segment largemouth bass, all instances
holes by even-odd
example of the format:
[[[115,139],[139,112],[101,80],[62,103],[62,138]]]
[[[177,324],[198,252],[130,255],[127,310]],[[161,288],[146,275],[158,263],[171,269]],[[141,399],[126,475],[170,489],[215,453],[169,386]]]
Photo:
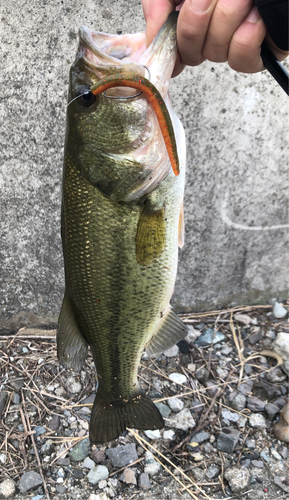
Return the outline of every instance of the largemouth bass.
[[[80,370],[90,345],[98,376],[98,388],[92,411],[90,427],[90,439],[92,443],[102,443],[116,438],[128,427],[140,429],[157,429],[163,427],[163,420],[157,408],[147,396],[140,391],[137,379],[137,370],[144,348],[150,356],[160,353],[186,336],[187,329],[173,312],[169,304],[173,291],[177,271],[178,245],[183,239],[183,212],[182,208],[185,170],[185,137],[181,123],[172,110],[168,96],[169,81],[176,61],[176,14],[172,14],[151,45],[146,50],[144,33],[117,36],[94,32],[83,26],[80,30],[80,41],[76,59],[70,71],[69,98],[63,179],[62,232],[66,288],[57,332],[58,354],[60,362],[69,369]]]

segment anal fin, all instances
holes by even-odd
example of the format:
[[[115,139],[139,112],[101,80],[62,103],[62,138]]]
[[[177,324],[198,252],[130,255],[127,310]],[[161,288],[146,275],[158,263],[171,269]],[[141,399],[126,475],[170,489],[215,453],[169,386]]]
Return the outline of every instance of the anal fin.
[[[162,319],[158,329],[155,333],[146,347],[146,353],[150,356],[154,356],[159,354],[173,346],[181,340],[188,335],[188,331],[187,327],[175,313],[174,313],[170,307],[169,309]]]
[[[57,352],[59,361],[67,368],[76,371],[80,371],[83,364],[87,356],[87,349],[88,351],[87,343],[81,333],[76,321],[71,304],[66,292],[65,293],[59,319],[57,333]]]
[[[115,439],[123,433],[127,427],[145,430],[161,429],[164,425],[162,417],[158,409],[147,396],[140,393],[130,401],[121,403],[117,405],[105,403],[97,394],[96,396],[92,410],[90,425],[90,431],[89,436],[91,444],[101,444]]]

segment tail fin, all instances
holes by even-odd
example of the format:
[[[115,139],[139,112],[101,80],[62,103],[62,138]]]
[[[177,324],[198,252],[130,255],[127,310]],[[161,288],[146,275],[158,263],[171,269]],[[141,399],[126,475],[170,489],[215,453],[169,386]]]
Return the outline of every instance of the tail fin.
[[[90,426],[90,432],[89,436],[92,444],[99,444],[107,442],[117,438],[125,431],[126,427],[130,427],[145,430],[161,429],[164,425],[162,417],[158,409],[148,397],[141,393],[132,400],[126,403],[122,401],[121,405],[109,405],[96,396],[92,410]]]

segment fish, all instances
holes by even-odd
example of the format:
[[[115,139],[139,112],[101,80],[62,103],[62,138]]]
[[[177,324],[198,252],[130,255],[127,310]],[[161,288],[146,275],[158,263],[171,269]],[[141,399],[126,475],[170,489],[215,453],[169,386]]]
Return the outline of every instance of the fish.
[[[152,358],[187,336],[187,328],[169,306],[177,274],[178,246],[183,246],[184,232],[183,200],[185,177],[186,147],[184,130],[170,103],[168,89],[177,54],[176,39],[177,13],[172,13],[147,49],[144,33],[112,35],[81,27],[76,58],[70,70],[63,176],[63,188],[61,218],[61,233],[64,259],[65,291],[57,328],[57,350],[60,363],[69,370],[80,371],[90,347],[96,368],[98,387],[92,409],[89,433],[90,442],[97,444],[108,442],[118,437],[128,428],[151,430],[163,428],[164,422],[159,410],[139,386],[137,372],[144,349]]]

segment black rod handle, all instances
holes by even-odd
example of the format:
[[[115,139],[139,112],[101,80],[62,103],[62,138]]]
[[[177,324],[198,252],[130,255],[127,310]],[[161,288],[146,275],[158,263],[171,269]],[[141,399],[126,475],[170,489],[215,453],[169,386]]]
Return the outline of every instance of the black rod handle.
[[[289,96],[289,74],[285,68],[277,59],[268,47],[264,41],[261,47],[261,56],[265,67],[271,74],[283,89]]]

